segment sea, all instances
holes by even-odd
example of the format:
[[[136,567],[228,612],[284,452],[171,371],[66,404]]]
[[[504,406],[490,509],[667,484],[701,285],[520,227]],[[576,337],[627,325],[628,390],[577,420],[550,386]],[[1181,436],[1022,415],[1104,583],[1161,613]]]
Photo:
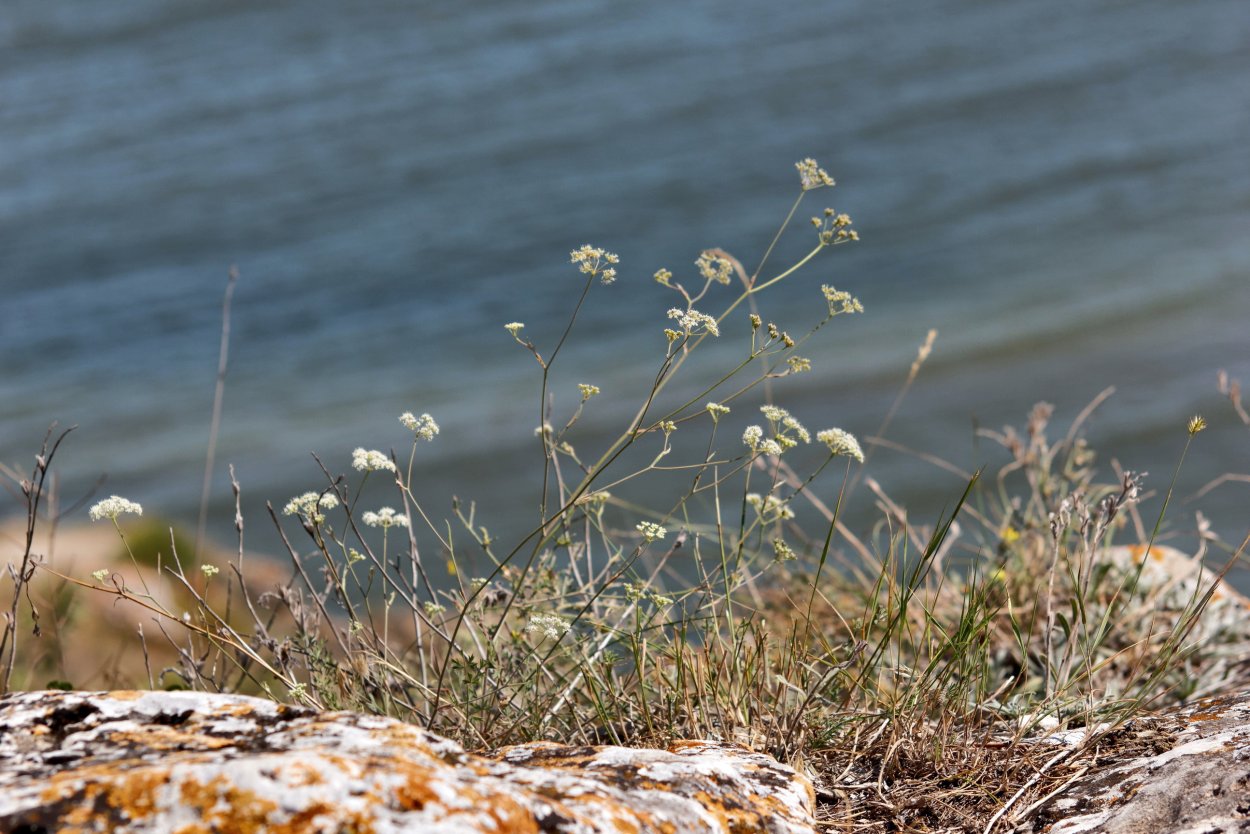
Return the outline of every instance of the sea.
[[[813,432],[836,425],[860,437],[870,460],[852,471],[842,518],[870,541],[883,542],[904,509],[911,524],[929,528],[956,503],[972,471],[993,487],[1010,459],[986,432],[1023,427],[1037,402],[1054,405],[1049,434],[1061,439],[1089,403],[1115,388],[1081,425],[1105,480],[1120,468],[1148,473],[1141,525],[1152,529],[1175,477],[1160,537],[1192,552],[1199,524],[1209,524],[1213,557],[1231,551],[1250,528],[1250,431],[1219,387],[1220,371],[1250,387],[1250,14],[1243,0],[932,0],[926,3],[554,0],[451,2],[299,0],[4,0],[0,7],[0,458],[9,477],[28,477],[48,425],[76,426],[53,459],[56,510],[66,523],[85,522],[89,504],[113,493],[142,503],[146,516],[195,531],[210,439],[228,273],[237,268],[208,511],[208,535],[228,548],[236,541],[229,466],[240,484],[247,547],[287,558],[265,504],[272,503],[298,550],[308,546],[282,505],[341,473],[354,491],[353,448],[394,450],[406,468],[413,444],[398,415],[430,412],[442,431],[413,456],[413,491],[442,534],[482,561],[457,512],[497,541],[514,541],[538,521],[542,467],[537,425],[563,425],[579,404],[578,382],[600,387],[567,436],[582,461],[594,461],[627,426],[664,360],[666,312],[682,300],[651,277],[662,267],[693,289],[701,250],[721,247],[754,272],[800,192],[795,162],[812,156],[838,184],[808,193],[759,274],[765,281],[803,258],[816,240],[809,220],[827,208],[852,216],[860,241],[831,249],[754,299],[759,315],[798,338],[822,317],[821,284],[852,292],[866,312],[833,320],[800,347],[813,370],[756,386],[732,401],[713,445],[724,460],[741,454],[740,435],[766,400],[786,407]],[[709,452],[707,417],[679,424],[665,467],[621,485],[609,521],[628,530]],[[699,396],[750,349],[745,304],[690,358],[657,407]],[[616,282],[589,288],[568,253],[586,243],[620,255]],[[514,320],[546,361],[576,309],[576,320],[551,368],[546,401],[539,362],[503,328]],[[833,505],[848,470],[839,461],[811,489]],[[398,501],[376,474],[365,486],[361,510]],[[664,446],[655,432],[621,463],[646,468]],[[697,308],[715,315],[733,300],[736,289],[714,285]],[[930,329],[938,331],[931,354],[909,388],[908,371]],[[23,516],[22,493],[8,482],[0,517]],[[814,445],[787,457],[803,473],[821,462]],[[1193,414],[1207,419],[1177,472]]]

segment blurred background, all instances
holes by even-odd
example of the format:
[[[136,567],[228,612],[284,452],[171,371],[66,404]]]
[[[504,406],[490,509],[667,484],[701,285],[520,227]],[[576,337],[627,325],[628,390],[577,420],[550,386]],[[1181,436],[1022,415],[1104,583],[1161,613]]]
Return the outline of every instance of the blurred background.
[[[49,421],[80,425],[57,458],[62,502],[121,493],[156,515],[194,528],[209,428],[227,269],[240,269],[209,530],[219,542],[233,541],[228,463],[241,481],[251,547],[277,548],[262,507],[326,483],[311,454],[348,473],[352,447],[408,449],[400,412],[433,413],[443,434],[419,450],[417,490],[435,517],[449,515],[449,495],[472,501],[496,536],[523,529],[536,517],[538,367],[501,327],[519,320],[541,349],[553,345],[582,285],[567,252],[587,242],[621,254],[618,283],[594,289],[556,378],[557,413],[575,406],[578,381],[601,386],[575,440],[592,460],[644,394],[663,350],[663,315],[674,299],[650,279],[663,266],[689,281],[700,249],[721,246],[753,268],[798,191],[793,162],[811,155],[840,183],[809,195],[772,264],[783,266],[811,248],[807,218],[827,205],[852,214],[863,241],[831,253],[760,301],[764,315],[797,334],[819,318],[821,282],[854,292],[869,312],[836,321],[806,351],[816,368],[775,388],[776,398],[814,430],[836,424],[862,437],[875,433],[929,328],[940,330],[934,353],[889,431],[890,440],[968,468],[1004,461],[973,429],[1023,423],[1035,401],[1054,402],[1057,434],[1107,385],[1118,389],[1088,425],[1104,473],[1113,457],[1165,491],[1194,412],[1210,421],[1186,460],[1169,523],[1184,532],[1200,507],[1223,536],[1240,539],[1250,518],[1250,484],[1232,482],[1193,502],[1185,499],[1223,472],[1250,473],[1250,436],[1216,388],[1219,368],[1250,384],[1250,18],[1242,1],[940,0],[925,3],[603,2],[599,0],[453,3],[209,0],[4,0],[0,23],[0,461],[27,471]],[[909,453],[879,448],[870,473],[922,523],[959,496],[962,480]],[[759,415],[747,401],[725,420],[727,446]],[[848,517],[868,524],[873,496],[861,490]],[[714,360],[735,361],[742,339],[717,342]],[[0,516],[22,511],[12,492]]]

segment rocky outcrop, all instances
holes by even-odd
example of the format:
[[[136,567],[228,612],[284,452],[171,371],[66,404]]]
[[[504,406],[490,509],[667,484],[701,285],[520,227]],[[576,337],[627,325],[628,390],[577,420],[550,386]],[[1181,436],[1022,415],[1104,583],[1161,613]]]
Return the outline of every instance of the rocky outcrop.
[[[808,780],[770,757],[733,745],[690,741],[661,750],[531,744],[504,749],[492,757],[471,756],[455,743],[399,721],[350,713],[319,713],[250,697],[183,692],[53,692],[18,692],[0,698],[0,831],[16,834],[95,832],[186,834],[302,834],[308,832],[367,834],[475,834],[482,832],[636,833],[813,834],[814,793]]]
[[[1025,831],[1053,834],[1227,834],[1250,831],[1250,695],[1233,698],[1210,699],[1139,722],[1147,726],[1146,732],[1167,739],[1161,750],[1088,772],[1060,795],[1041,807]]]

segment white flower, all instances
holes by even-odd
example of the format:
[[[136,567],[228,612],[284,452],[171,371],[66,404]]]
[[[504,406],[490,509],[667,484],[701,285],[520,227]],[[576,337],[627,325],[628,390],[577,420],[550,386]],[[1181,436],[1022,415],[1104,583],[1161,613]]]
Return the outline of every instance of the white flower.
[[[596,385],[583,383],[579,383],[577,387],[578,387],[581,393],[583,402],[601,393],[600,388]]]
[[[381,527],[385,529],[394,526],[409,527],[409,519],[404,515],[397,515],[395,510],[390,507],[384,507],[376,512],[365,512],[362,516],[362,520],[365,525],[373,527]]]
[[[439,427],[429,413],[424,413],[418,418],[410,412],[406,412],[399,417],[399,421],[407,428],[412,431],[416,437],[430,441],[439,433]],[[378,468],[389,468],[384,466]]]
[[[320,524],[324,522],[325,517],[321,510],[332,509],[339,505],[339,499],[332,493],[321,494],[314,492],[307,492],[291,499],[285,506],[283,511],[284,515],[299,515],[313,523]]]
[[[114,521],[121,514],[131,513],[142,516],[142,507],[137,503],[116,495],[114,495],[95,504],[89,511],[90,520],[97,521],[107,518]]]
[[[777,441],[773,439],[767,439],[760,443],[758,450],[764,454],[779,457],[783,454],[784,450],[783,446]]]
[[[356,470],[368,472],[381,470],[396,471],[396,466],[385,453],[377,450],[367,450],[363,448],[358,448],[353,451],[352,465]]]
[[[663,539],[667,535],[667,530],[662,526],[653,522],[643,521],[636,524],[636,529],[643,534],[644,538],[647,542]]]
[[[107,569],[99,569],[91,573],[92,577],[98,582],[103,583],[109,576],[111,572]]]
[[[687,334],[696,335],[700,329],[713,336],[719,336],[719,330],[717,322],[713,316],[702,313],[692,309],[684,311],[679,308],[671,308],[667,314],[668,318],[676,320]]]
[[[536,614],[531,616],[525,630],[529,632],[541,632],[544,637],[558,639],[564,635],[570,628],[569,623],[560,616],[553,614]]]
[[[853,458],[862,463],[865,461],[861,446],[855,437],[849,433],[839,428],[831,428],[817,432],[817,440],[827,445],[834,456],[844,455]]]
[[[605,267],[604,263],[614,265],[619,263],[619,255],[586,244],[570,253],[572,263],[577,264],[580,272],[589,275],[598,275],[604,285],[610,284],[615,280],[616,270],[611,267]]]
[[[518,332],[525,327],[524,323],[518,322],[511,322],[504,325],[504,329],[508,331],[514,338],[518,338]]]
[[[773,405],[763,405],[760,410],[769,422],[774,434],[774,440],[783,448],[793,448],[800,441],[804,443],[810,443],[810,433],[787,410]]]
[[[215,575],[221,571],[217,566],[210,564],[204,564],[200,569],[206,579],[210,579]]]
[[[760,410],[767,420],[774,423],[780,422],[786,418],[791,417],[788,411],[774,405],[766,405],[760,406]]]
[[[743,435],[743,443],[754,451],[758,446],[762,439],[763,435],[763,431],[761,427],[757,425],[752,425],[745,429]]]
[[[718,420],[720,416],[730,413],[731,408],[715,402],[708,402],[705,407],[708,412],[711,416],[714,422]]]

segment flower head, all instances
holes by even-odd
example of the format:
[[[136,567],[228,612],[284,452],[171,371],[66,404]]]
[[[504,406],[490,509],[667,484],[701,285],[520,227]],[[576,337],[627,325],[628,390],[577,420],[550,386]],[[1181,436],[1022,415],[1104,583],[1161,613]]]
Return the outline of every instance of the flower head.
[[[353,451],[352,467],[360,471],[370,472],[381,470],[396,471],[396,466],[385,453],[377,450],[367,450],[363,448],[358,448]]]
[[[418,438],[430,441],[439,433],[439,427],[435,421],[429,413],[423,413],[419,418],[414,416],[412,412],[406,412],[399,416],[399,421]],[[377,468],[388,468],[384,466]]]
[[[299,515],[311,523],[320,524],[324,522],[325,517],[322,511],[332,509],[339,505],[339,500],[334,494],[330,493],[321,494],[309,491],[291,499],[285,506],[283,511],[284,515]]]
[[[692,309],[684,311],[679,308],[671,308],[667,314],[668,318],[676,320],[682,327],[686,334],[695,335],[701,330],[714,336],[719,336],[719,330],[717,322],[713,316],[701,313]]]
[[[843,243],[859,240],[859,234],[854,230],[849,228],[853,222],[850,216],[844,213],[837,213],[831,208],[826,208],[822,217],[812,217],[812,223],[816,228],[820,241],[826,245]]]
[[[210,579],[221,571],[217,566],[210,564],[205,564],[200,567],[200,569],[206,579]]]
[[[811,158],[807,158],[795,164],[800,176],[801,187],[805,191],[835,185],[833,178],[823,169],[819,167],[817,161]]]
[[[513,337],[518,337],[518,332],[526,326],[521,322],[511,322],[504,325],[504,329],[508,331]]]
[[[764,522],[793,519],[795,514],[786,501],[771,493],[765,497],[757,493],[748,493],[745,497],[746,503],[752,506]]]
[[[616,270],[611,266],[605,266],[605,264],[616,265],[619,261],[619,255],[586,244],[570,253],[572,263],[577,264],[580,272],[589,275],[598,275],[604,285],[612,284],[616,276]]]
[[[785,409],[771,404],[762,405],[760,410],[769,422],[776,441],[785,448],[792,448],[800,441],[804,443],[810,443],[810,435],[804,426]]]
[[[525,630],[529,632],[537,632],[550,639],[558,639],[568,632],[570,626],[568,622],[556,614],[536,614],[531,616]]]
[[[830,315],[862,313],[864,309],[861,303],[848,292],[839,290],[829,285],[821,285],[822,294],[827,303]]]
[[[861,463],[865,462],[861,446],[855,437],[849,433],[839,428],[830,428],[817,433],[817,440],[827,445],[834,456],[845,456],[852,457]]]
[[[100,569],[95,571],[91,575],[96,581],[102,583],[110,576],[110,570],[106,569]]]
[[[637,523],[636,528],[643,536],[645,541],[649,542],[663,539],[667,534],[667,530],[662,526],[652,522],[645,521]]]
[[[708,281],[714,281],[726,285],[730,283],[730,276],[733,270],[733,262],[716,250],[704,250],[695,263],[701,275]]]
[[[583,403],[584,402],[592,397],[597,395],[601,392],[599,387],[593,384],[579,383],[578,387],[581,393]]]
[[[1189,420],[1187,427],[1188,433],[1192,436],[1202,431],[1207,428],[1207,424],[1204,418],[1200,415],[1196,415]]]
[[[718,422],[720,417],[726,414],[730,413],[731,409],[727,406],[714,402],[708,402],[705,407],[707,411],[712,418],[714,422]]]
[[[365,525],[373,527],[381,527],[386,529],[392,526],[409,527],[409,521],[407,516],[399,514],[391,507],[384,507],[375,512],[364,512],[361,519]]]
[[[142,515],[142,507],[137,503],[116,495],[103,500],[90,507],[89,514],[90,520],[97,521],[107,518],[115,521],[118,516],[122,514],[132,513],[138,515]]]

